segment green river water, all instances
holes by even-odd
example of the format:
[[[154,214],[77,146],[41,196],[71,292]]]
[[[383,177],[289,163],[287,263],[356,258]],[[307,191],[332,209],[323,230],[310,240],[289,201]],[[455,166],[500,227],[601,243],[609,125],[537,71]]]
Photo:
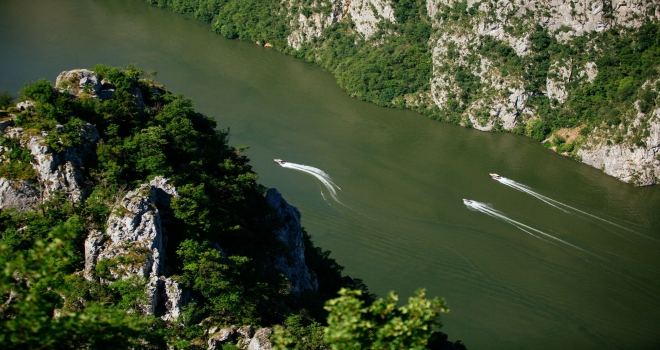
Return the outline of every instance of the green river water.
[[[132,62],[147,70],[159,71],[158,81],[194,100],[198,110],[217,119],[220,128],[231,127],[231,145],[250,145],[248,154],[262,184],[279,189],[290,203],[301,209],[304,225],[319,246],[329,249],[350,275],[361,278],[380,296],[393,289],[405,298],[419,287],[447,299],[451,312],[443,318],[444,330],[453,340],[461,339],[471,349],[545,349],[658,348],[660,344],[660,187],[634,188],[590,167],[551,152],[529,138],[501,133],[484,133],[434,121],[413,112],[383,108],[348,97],[336,84],[332,75],[313,65],[249,43],[226,40],[210,31],[209,25],[149,5],[139,0],[0,0],[0,89],[16,93],[25,82],[45,78],[53,81],[60,71],[102,63],[122,66]],[[533,196],[490,179],[489,172],[496,172],[568,206],[560,210]],[[273,158],[320,168],[338,187],[335,195],[311,174],[276,165]],[[489,214],[463,205],[462,197],[489,204],[499,212]]]

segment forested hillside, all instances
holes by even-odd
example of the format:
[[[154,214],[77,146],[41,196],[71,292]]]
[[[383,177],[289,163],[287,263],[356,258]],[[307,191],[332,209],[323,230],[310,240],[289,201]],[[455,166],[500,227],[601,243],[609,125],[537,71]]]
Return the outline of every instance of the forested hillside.
[[[360,280],[342,274],[343,267],[330,257],[330,253],[314,246],[310,237],[300,225],[300,214],[275,190],[260,186],[245,154],[246,147],[229,147],[226,131],[216,129],[215,120],[194,111],[193,101],[168,91],[135,66],[119,69],[98,64],[93,70],[62,71],[55,84],[42,80],[25,86],[15,107],[11,94],[3,94],[0,145],[0,345],[4,349],[98,348],[239,349],[360,349],[463,349],[462,343],[452,343],[439,331],[439,315],[449,311],[443,299],[428,299],[422,290],[400,306],[396,295],[377,300]]]
[[[518,1],[470,0],[307,0],[146,0],[151,3],[209,22],[212,30],[224,36],[264,45],[318,64],[335,75],[339,84],[349,95],[384,106],[414,109],[432,118],[485,131],[509,131],[532,137],[547,147],[598,168],[624,181],[639,185],[655,184],[660,177],[660,105],[658,101],[660,56],[660,3],[655,0],[637,0],[624,2],[587,0]]]

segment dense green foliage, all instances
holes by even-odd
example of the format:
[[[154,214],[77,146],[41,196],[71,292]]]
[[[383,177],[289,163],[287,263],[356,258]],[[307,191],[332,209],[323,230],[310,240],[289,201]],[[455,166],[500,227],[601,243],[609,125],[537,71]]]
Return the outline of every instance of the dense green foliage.
[[[4,162],[0,163],[0,177],[12,180],[21,179],[36,179],[36,172],[30,163],[33,158],[29,151],[24,148],[20,147],[18,140],[7,138],[0,138],[0,145],[5,151],[1,154],[6,158]]]
[[[335,23],[324,29],[322,35],[303,43],[298,50],[291,48],[286,39],[299,15],[328,14],[333,10],[329,2],[316,3],[308,0],[293,1],[289,3],[273,0],[145,0],[210,23],[213,30],[228,38],[238,38],[248,42],[271,43],[275,49],[318,64],[335,75],[340,86],[352,96],[384,106],[413,108],[433,118],[453,123],[465,123],[465,113],[471,104],[488,94],[489,87],[474,72],[481,57],[488,58],[504,78],[511,76],[522,79],[529,97],[525,104],[540,116],[528,125],[520,118],[515,133],[529,135],[540,142],[561,128],[582,127],[585,134],[595,126],[627,124],[635,101],[639,101],[643,114],[651,111],[656,105],[658,87],[641,88],[646,81],[658,78],[657,68],[660,64],[659,26],[650,22],[638,29],[612,29],[560,42],[544,28],[529,21],[534,14],[510,17],[504,27],[508,34],[521,38],[528,34],[531,43],[530,54],[519,56],[510,45],[489,36],[481,36],[468,55],[461,58],[469,64],[439,66],[437,71],[451,74],[459,92],[451,95],[444,106],[436,107],[428,99],[432,66],[429,44],[446,28],[457,28],[461,31],[471,31],[476,17],[485,17],[494,22],[499,22],[492,5],[489,12],[481,13],[477,5],[469,6],[466,1],[452,2],[451,6],[440,4],[435,19],[428,18],[425,0],[392,0],[395,22],[381,21],[377,32],[366,41],[356,30],[352,21],[347,19]],[[545,91],[547,79],[557,73],[551,70],[553,62],[562,62],[572,67],[581,67],[587,62],[596,62],[599,73],[594,81],[585,83],[583,79],[573,79],[565,86],[570,98],[561,106],[548,98]],[[648,130],[645,124],[634,128],[632,142],[642,147]],[[482,123],[491,117],[486,106],[471,113]],[[452,62],[459,59],[459,53],[450,44],[448,58]],[[564,151],[576,149],[576,144],[564,145]],[[432,28],[433,21],[441,21],[443,26]],[[496,125],[494,131],[502,130],[502,125]],[[604,11],[614,11],[606,5]],[[612,142],[622,142],[620,136]]]
[[[233,39],[237,38],[247,42],[269,42],[282,49],[286,44],[286,38],[289,33],[288,27],[280,14],[283,8],[281,1],[267,0],[146,0],[147,2],[176,11],[212,24],[213,30],[227,38]]]
[[[289,21],[300,13],[307,15],[316,12],[329,12],[331,8],[311,8],[311,1],[294,1],[291,15],[283,2],[272,0],[260,1],[248,0],[147,0],[146,1],[211,23],[214,31],[228,38],[237,38],[249,42],[269,43],[279,50],[318,64],[334,73],[341,87],[347,90],[350,95],[385,106],[405,106],[403,96],[420,91],[428,90],[431,70],[431,58],[427,45],[431,32],[431,25],[427,16],[425,2],[420,0],[402,0],[394,2],[396,23],[383,23],[377,33],[370,40],[383,41],[379,46],[364,40],[354,29],[351,22],[343,21],[326,28],[322,36],[306,43],[297,51],[289,47],[286,39],[290,32]]]
[[[11,209],[0,211],[0,264],[3,268],[0,278],[0,342],[3,348],[77,348],[81,347],[144,348],[206,348],[206,330],[213,325],[247,324],[266,326],[282,324],[277,333],[283,342],[299,349],[316,349],[328,346],[323,331],[328,312],[323,305],[341,289],[350,288],[360,294],[362,303],[369,306],[375,299],[361,280],[342,275],[343,268],[326,251],[314,246],[309,235],[304,233],[306,264],[318,275],[319,291],[290,295],[286,280],[272,265],[273,259],[283,255],[287,249],[272,232],[281,224],[264,198],[265,187],[259,185],[243,151],[246,147],[234,148],[227,145],[227,131],[216,130],[216,121],[194,111],[192,101],[142,77],[143,71],[132,66],[123,69],[99,65],[93,69],[100,77],[112,82],[115,92],[110,99],[77,98],[53,88],[50,82],[43,80],[25,86],[20,97],[34,101],[34,108],[16,112],[15,124],[28,135],[36,133],[49,134],[44,141],[56,151],[75,147],[84,158],[84,175],[90,194],[81,202],[72,201],[63,193],[56,193],[33,211],[21,212]],[[156,177],[165,175],[177,188],[180,197],[173,198],[169,208],[162,208],[168,234],[166,248],[168,276],[192,293],[194,301],[186,306],[176,325],[141,313],[146,301],[145,278],[136,276],[117,280],[111,272],[128,256],[100,260],[92,272],[94,277],[89,281],[80,275],[84,267],[84,241],[90,230],[104,231],[109,215],[118,210],[116,204],[128,191]],[[0,144],[7,149],[0,176],[27,179],[18,172],[31,170],[32,155],[15,138],[1,136]],[[93,149],[85,149],[79,134],[87,121],[95,125],[101,137]],[[128,246],[127,250],[138,258],[145,253]],[[143,101],[138,101],[136,89],[140,90]],[[215,247],[221,245],[223,254]]]
[[[320,323],[316,322],[309,318],[298,315],[293,315],[285,320],[284,324],[275,326],[274,333],[271,339],[274,350],[285,350],[289,349],[296,350],[313,350],[327,347],[327,343],[324,338],[324,327]]]
[[[504,44],[491,39],[485,41],[484,46],[480,48],[480,53],[498,63],[502,71],[522,75],[528,83],[525,89],[533,94],[531,101],[543,122],[533,126],[532,136],[538,140],[543,140],[552,130],[582,126],[591,129],[604,123],[610,126],[625,122],[626,115],[632,113],[634,101],[640,101],[640,108],[643,113],[648,113],[654,107],[657,94],[652,92],[653,85],[642,89],[644,83],[658,78],[658,68],[660,64],[660,25],[649,23],[638,29],[626,32],[621,32],[615,29],[561,43],[552,37],[542,28],[538,26],[531,36],[533,55],[520,57]],[[586,82],[581,79],[573,79],[566,86],[569,96],[565,104],[559,106],[547,98],[544,93],[551,63],[557,61],[577,66],[590,62],[595,62],[598,68],[598,74],[593,82]]]
[[[87,288],[98,288],[95,292],[106,297],[87,302],[84,308],[73,304],[80,303],[75,297],[79,294],[82,281],[78,276],[71,274],[75,269],[77,248],[73,244],[80,232],[79,222],[73,217],[65,223],[49,233],[46,240],[38,239],[33,242],[31,248],[24,250],[11,250],[8,245],[0,245],[0,262],[4,267],[0,276],[0,293],[3,297],[3,303],[0,307],[0,343],[3,349],[42,349],[46,348],[77,349],[82,347],[101,348],[127,348],[140,342],[143,348],[160,348],[164,344],[161,330],[152,328],[156,322],[155,318],[127,314],[124,308],[114,307],[108,302],[115,286],[96,284]],[[2,213],[5,224],[7,219],[6,214]]]
[[[394,1],[397,23],[382,22],[379,29],[369,41],[363,41],[350,22],[343,21],[325,29],[321,37],[304,44],[299,51],[289,51],[294,55],[319,64],[334,73],[340,86],[352,96],[384,106],[405,106],[404,96],[414,93],[430,89],[431,57],[427,45],[431,32],[431,25],[427,16],[424,2],[415,0]],[[372,40],[380,43],[375,45]]]
[[[0,91],[0,109],[5,109],[12,105],[14,101],[13,97],[8,91],[4,90],[5,91]]]
[[[319,349],[320,347],[336,349],[380,349],[401,350],[420,349],[443,350],[466,350],[465,346],[459,341],[453,343],[447,340],[447,335],[441,332],[432,332],[440,326],[440,314],[449,312],[445,300],[436,298],[430,300],[426,298],[424,290],[417,291],[416,296],[409,298],[407,305],[398,305],[398,296],[391,291],[387,299],[379,299],[365,302],[362,291],[356,290],[341,289],[337,298],[328,301],[325,308],[329,313],[327,327],[299,315],[290,316],[282,326],[276,326],[272,340],[275,350],[294,349],[298,350]]]
[[[340,297],[329,301],[326,308],[330,313],[328,320],[328,326],[325,330],[326,340],[334,350],[345,349],[401,349],[428,349],[432,334],[432,330],[440,326],[439,315],[449,311],[444,300],[436,298],[430,300],[426,298],[424,289],[417,291],[416,296],[409,298],[407,305],[398,306],[398,296],[392,292],[388,295],[387,299],[379,299],[369,305],[365,304],[360,298],[362,292],[343,289],[339,292]],[[448,348],[462,348],[460,341],[455,344],[450,343]]]

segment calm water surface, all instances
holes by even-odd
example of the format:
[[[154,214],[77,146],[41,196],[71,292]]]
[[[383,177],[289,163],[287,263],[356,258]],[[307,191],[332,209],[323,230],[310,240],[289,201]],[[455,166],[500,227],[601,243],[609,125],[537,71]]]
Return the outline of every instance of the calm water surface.
[[[303,214],[303,223],[319,245],[330,250],[351,275],[362,278],[380,296],[392,289],[407,297],[419,286],[447,299],[452,311],[442,319],[450,339],[462,339],[471,349],[652,348],[660,345],[660,187],[633,188],[586,166],[548,151],[530,139],[508,134],[484,133],[432,121],[416,113],[382,108],[350,98],[337,87],[332,76],[315,66],[251,44],[226,40],[210,32],[208,25],[151,6],[138,0],[0,0],[0,90],[17,91],[25,82],[45,78],[53,80],[60,71],[102,63],[121,66],[132,62],[147,70],[160,71],[157,80],[195,100],[197,109],[216,118],[221,128],[231,127],[233,145],[250,145],[249,156],[264,185],[278,188]],[[606,222],[571,209],[568,213],[489,178],[488,172],[497,172],[557,201],[611,222]],[[329,190],[310,174],[277,166],[271,159],[278,158],[323,169],[341,189],[334,200]],[[462,197],[486,203],[519,225],[464,206]]]

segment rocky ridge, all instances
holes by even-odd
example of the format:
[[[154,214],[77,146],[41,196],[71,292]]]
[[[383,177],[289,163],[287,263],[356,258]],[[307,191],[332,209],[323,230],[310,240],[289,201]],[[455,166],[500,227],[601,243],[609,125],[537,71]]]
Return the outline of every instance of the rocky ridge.
[[[301,221],[301,215],[298,209],[288,204],[277,189],[271,187],[266,194],[266,198],[270,206],[275,210],[275,214],[283,224],[275,233],[278,239],[285,244],[286,248],[287,254],[276,259],[274,266],[283,273],[289,282],[291,293],[300,293],[306,291],[314,291],[318,290],[318,282],[315,274],[308,269],[305,263],[303,236]]]
[[[540,120],[538,113],[528,100],[536,94],[526,87],[527,82],[522,74],[505,70],[477,49],[489,38],[505,44],[521,57],[530,55],[532,42],[529,35],[539,26],[560,42],[568,42],[576,38],[614,29],[638,28],[648,21],[657,23],[660,18],[660,2],[656,0],[608,1],[595,0],[505,1],[483,0],[427,0],[425,4],[428,17],[434,29],[428,43],[432,56],[432,75],[430,79],[430,91],[422,91],[417,95],[404,97],[408,106],[414,108],[429,103],[441,112],[462,109],[461,125],[483,131],[510,130],[526,126],[531,127]],[[649,134],[643,143],[628,137],[618,146],[607,145],[622,132],[599,127],[597,131],[574,139],[575,149],[571,154],[580,161],[604,170],[608,174],[636,185],[649,185],[660,181],[657,146],[653,125],[654,113],[649,113],[640,119],[648,120],[641,127],[649,126]],[[362,40],[369,41],[382,22],[395,22],[392,0],[363,0],[359,1],[339,0],[316,0],[307,8],[308,14],[302,15],[300,3],[292,0],[287,4],[289,13],[300,13],[290,24],[292,31],[287,43],[295,50],[299,50],[302,44],[322,35],[322,30],[338,21],[351,21]],[[570,98],[568,84],[583,86],[594,82],[599,69],[595,62],[578,58],[551,62],[543,94],[560,107]],[[458,101],[458,106],[453,104],[464,92],[456,77],[456,71],[463,71],[476,77],[480,90],[475,99]],[[462,6],[471,13],[466,19],[456,20],[446,17],[451,8]],[[624,122],[626,128],[638,118],[634,115]]]
[[[67,92],[73,96],[78,97],[87,97],[105,99],[111,98],[115,91],[114,85],[108,79],[100,79],[96,73],[87,69],[76,69],[68,71],[64,71],[59,74],[56,79],[55,86],[60,92]],[[140,108],[144,107],[144,103],[142,93],[140,89],[134,86],[131,90],[132,95],[136,98],[136,107]]]
[[[483,97],[468,104],[462,124],[479,130],[488,131],[498,127],[511,131],[520,124],[533,125],[538,119],[536,111],[525,103],[531,95],[525,88],[525,81],[521,76],[511,75],[505,76],[501,70],[493,65],[490,59],[471,49],[482,44],[483,36],[490,36],[507,44],[520,56],[527,55],[530,44],[527,29],[539,24],[560,41],[566,41],[576,37],[617,27],[640,27],[647,17],[657,22],[660,15],[660,8],[657,1],[631,1],[614,3],[611,10],[605,11],[606,2],[600,1],[531,1],[520,4],[510,1],[491,2],[487,1],[468,1],[468,6],[478,7],[478,13],[467,23],[451,23],[437,19],[433,25],[439,30],[431,40],[433,48],[433,74],[431,92],[435,103],[441,110],[447,107],[447,95],[460,94],[461,90],[453,80],[453,71],[462,68],[478,76],[483,86]],[[580,148],[576,154],[578,159],[624,181],[640,185],[650,185],[658,182],[660,177],[655,129],[651,126],[644,146],[636,145],[629,142],[619,146],[608,146],[607,141],[616,138],[607,130],[591,133],[575,144]],[[570,83],[584,84],[593,82],[598,73],[596,62],[578,62],[570,60],[552,62],[548,75],[546,90],[547,97],[561,105],[569,98],[566,86]],[[428,1],[427,6],[429,14],[434,18],[439,5],[454,6],[454,1]],[[523,29],[517,37],[502,30],[506,26]],[[460,58],[456,60],[449,59],[457,49]],[[655,119],[651,115],[642,118]]]
[[[298,51],[304,43],[321,36],[323,29],[348,17],[355,25],[355,29],[365,40],[370,38],[375,32],[379,23],[383,20],[395,22],[393,7],[388,0],[315,0],[309,7],[312,11],[307,16],[302,12],[303,6],[299,1],[289,0],[287,4],[288,13],[299,13],[290,21],[291,33],[287,39],[289,45]]]
[[[80,128],[79,133],[81,144],[75,147],[62,147],[59,151],[48,145],[46,139],[49,133],[43,132],[35,134],[30,131],[26,131],[19,127],[13,127],[11,119],[3,124],[2,137],[18,140],[21,148],[28,150],[33,160],[30,164],[35,171],[35,176],[31,179],[14,179],[0,178],[0,188],[5,189],[0,192],[0,209],[14,207],[21,211],[25,211],[37,204],[42,203],[56,193],[61,193],[75,202],[79,201],[87,195],[83,177],[82,166],[86,157],[90,156],[90,152],[99,138],[99,134],[94,126],[87,123]],[[30,103],[19,103],[20,108],[30,107]],[[10,151],[5,147],[0,147],[0,152],[4,153]],[[11,161],[2,155],[2,163]],[[61,128],[61,124],[55,128]]]
[[[165,320],[176,320],[181,313],[182,309],[191,299],[176,281],[166,277],[166,260],[165,247],[167,236],[165,223],[171,199],[179,196],[176,190],[168,180],[162,177],[156,177],[151,181],[126,194],[107,220],[107,228],[106,233],[92,232],[85,242],[85,276],[89,279],[94,278],[93,271],[98,263],[104,260],[114,261],[108,270],[113,279],[136,277],[140,277],[148,281],[146,289],[147,299],[142,310],[145,314],[159,316]]]
[[[129,191],[116,203],[107,219],[103,230],[90,229],[84,242],[84,269],[79,274],[87,280],[108,283],[118,280],[134,279],[144,284],[145,296],[138,309],[129,311],[156,316],[167,322],[183,323],[182,314],[185,306],[195,301],[190,292],[172,277],[166,252],[168,236],[177,232],[168,232],[168,225],[173,218],[170,208],[171,201],[179,197],[179,191],[170,180],[161,176],[157,176]],[[16,115],[12,114],[10,118],[0,121],[0,136],[16,142],[0,147],[0,163],[14,161],[7,156],[13,147],[29,153],[32,178],[0,179],[0,209],[15,208],[21,211],[35,210],[35,206],[61,194],[73,203],[80,203],[86,199],[90,189],[85,180],[84,167],[96,157],[96,144],[102,141],[96,128],[88,122],[81,126],[77,134],[80,140],[75,146],[67,147],[59,143],[57,149],[49,146],[48,132],[37,132],[13,126]],[[283,243],[282,256],[274,256],[270,268],[278,270],[288,279],[291,293],[297,294],[318,289],[318,283],[315,275],[305,264],[303,233],[298,209],[288,204],[276,189],[270,189],[265,197],[272,209],[271,219],[280,224],[272,234]],[[262,350],[271,349],[269,337],[272,332],[271,328],[260,328],[255,332],[250,325],[219,329],[217,325],[207,331],[209,349],[221,348],[230,341],[241,349]],[[108,81],[100,80],[95,72],[82,69],[62,72],[57,78],[56,89],[69,94],[71,98],[112,98],[112,86]],[[17,113],[33,113],[34,103],[28,100],[17,104]],[[137,108],[144,108],[140,93],[135,92]],[[216,249],[226,258],[220,242],[215,242]],[[55,133],[64,127],[58,125]]]
[[[645,115],[640,112],[636,119],[628,127],[622,126],[603,130],[595,128],[588,139],[577,152],[582,162],[602,170],[606,173],[623,181],[640,185],[650,185],[657,184],[660,178],[660,108],[651,111],[650,116]],[[635,129],[639,127],[643,122],[648,126],[644,129],[649,133],[646,137],[642,138],[643,146],[626,141],[616,144],[611,141],[613,135],[621,134],[631,138],[635,133]]]
[[[208,342],[208,350],[219,350],[223,349],[223,345],[231,344],[242,350],[271,350],[272,348],[269,338],[272,333],[272,328],[261,328],[254,332],[253,327],[249,325],[238,328],[234,326],[220,329],[217,327],[213,327],[208,330],[210,336]]]

